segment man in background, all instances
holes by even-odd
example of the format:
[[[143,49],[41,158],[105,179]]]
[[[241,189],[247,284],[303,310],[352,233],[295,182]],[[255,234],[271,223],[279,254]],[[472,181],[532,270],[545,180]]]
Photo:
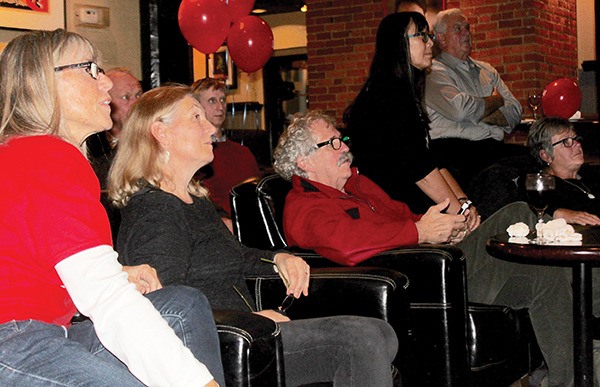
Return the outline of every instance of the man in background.
[[[476,174],[502,157],[508,154],[508,148],[504,143],[504,133],[510,133],[521,120],[522,109],[520,104],[502,80],[499,74],[490,64],[472,59],[470,55],[472,48],[470,25],[461,10],[455,8],[439,12],[434,27],[436,38],[436,44],[442,52],[435,58],[426,82],[425,102],[430,120],[431,150],[438,155],[440,166],[449,169],[461,186],[468,187],[471,180]]]
[[[129,69],[121,67],[117,67],[106,70],[106,75],[111,79],[113,86],[109,91],[111,98],[111,117],[113,125],[109,131],[102,132],[92,136],[88,139],[87,143],[93,167],[100,181],[102,189],[105,189],[108,170],[112,161],[114,151],[119,139],[125,119],[131,107],[141,96],[143,92],[141,85],[137,78],[133,75]]]
[[[248,148],[228,139],[223,131],[223,127],[227,114],[226,90],[225,83],[221,80],[210,78],[204,78],[195,82],[192,86],[194,96],[204,109],[208,120],[217,129],[213,151],[214,155],[213,162],[206,168],[201,169],[198,175],[204,186],[208,189],[211,198],[221,212],[222,217],[230,219],[230,191],[233,186],[251,177],[258,176],[260,172],[256,159]]]
[[[116,147],[126,118],[132,105],[140,98],[143,92],[141,85],[137,78],[133,75],[129,69],[121,67],[117,67],[107,70],[105,74],[111,79],[113,86],[109,91],[111,98],[111,117],[113,125],[109,131],[101,132],[91,136],[86,141],[92,166],[100,182],[102,192],[101,197],[101,201],[107,212],[111,227],[114,242],[115,242],[121,219],[120,211],[112,206],[106,195],[107,181],[108,172],[114,156]]]

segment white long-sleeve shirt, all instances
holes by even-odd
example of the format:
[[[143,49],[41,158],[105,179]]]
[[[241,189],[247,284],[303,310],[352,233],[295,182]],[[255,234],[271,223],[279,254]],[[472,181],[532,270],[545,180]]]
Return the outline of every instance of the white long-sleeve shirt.
[[[488,63],[474,60],[469,57],[465,62],[447,53],[441,53],[433,62],[430,74],[427,76],[425,98],[428,114],[430,118],[430,135],[432,140],[443,138],[458,138],[476,141],[490,138],[500,141],[504,140],[504,133],[510,133],[515,126],[521,121],[522,107],[503,81],[497,71]],[[508,126],[500,126],[492,125],[482,122],[485,106],[484,98],[491,95],[495,87],[504,99],[504,105],[499,109],[508,122]]]

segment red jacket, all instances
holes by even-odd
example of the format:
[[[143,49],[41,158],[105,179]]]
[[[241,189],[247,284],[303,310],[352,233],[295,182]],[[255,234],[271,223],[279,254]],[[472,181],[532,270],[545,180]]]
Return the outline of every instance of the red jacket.
[[[344,187],[346,193],[325,185],[296,176],[292,178],[293,189],[287,195],[284,212],[284,232],[289,245],[314,250],[319,254],[338,263],[353,266],[383,251],[405,245],[418,243],[418,233],[415,223],[422,216],[413,214],[407,205],[401,202],[392,200],[386,193],[367,177],[358,175],[358,171],[353,167],[352,175]]]

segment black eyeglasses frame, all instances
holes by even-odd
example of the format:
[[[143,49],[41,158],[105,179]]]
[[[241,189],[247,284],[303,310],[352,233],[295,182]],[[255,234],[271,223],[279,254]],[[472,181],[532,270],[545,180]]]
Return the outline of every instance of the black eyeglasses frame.
[[[95,62],[91,61],[86,61],[88,62],[83,62],[79,63],[66,65],[62,66],[54,67],[54,72],[59,72],[64,70],[84,68],[85,70],[93,79],[98,80],[100,74],[105,74],[104,70],[98,66]]]
[[[326,141],[320,142],[315,145],[316,149],[318,149],[324,146],[329,145],[335,150],[339,150],[341,148],[342,144],[343,143],[347,144],[350,140],[350,136],[343,136],[341,137],[334,137]],[[333,144],[337,142],[338,143],[337,147]]]
[[[426,43],[431,39],[434,43],[436,39],[436,38],[435,34],[424,32],[420,31],[413,34],[407,35],[406,36],[407,40],[408,39],[415,37],[421,37],[421,40],[424,42],[422,43]]]
[[[567,137],[558,141],[554,143],[552,143],[552,147],[554,147],[562,143],[565,148],[570,148],[574,146],[575,142],[576,141],[580,143],[582,142],[582,137],[578,135],[576,135],[572,137]],[[570,145],[566,144],[570,143]]]

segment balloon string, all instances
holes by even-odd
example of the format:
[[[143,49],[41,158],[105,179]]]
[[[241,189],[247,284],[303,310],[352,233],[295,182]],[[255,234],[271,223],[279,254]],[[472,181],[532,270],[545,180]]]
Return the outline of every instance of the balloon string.
[[[235,98],[234,94],[230,94],[231,96],[231,125],[229,126],[233,126],[233,124],[235,121]],[[229,96],[229,85],[228,88],[228,93],[227,93]],[[232,128],[230,127],[230,129],[234,129]]]
[[[246,126],[247,112],[247,106],[248,102],[247,102],[245,103],[244,104],[244,108],[242,124],[242,128],[244,128],[244,130]],[[249,90],[249,83],[248,81],[246,84],[246,97],[248,96]],[[249,81],[249,79],[247,80]]]

